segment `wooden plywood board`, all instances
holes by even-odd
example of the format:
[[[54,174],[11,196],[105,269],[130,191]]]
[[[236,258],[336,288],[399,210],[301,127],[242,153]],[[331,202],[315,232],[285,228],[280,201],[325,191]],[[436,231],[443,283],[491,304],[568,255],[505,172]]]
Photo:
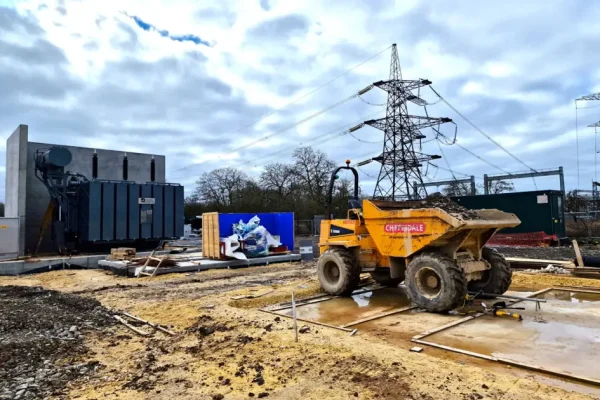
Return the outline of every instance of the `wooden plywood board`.
[[[203,256],[214,259],[218,259],[221,257],[220,250],[220,241],[218,212],[212,212],[202,214],[202,221],[203,225],[202,230],[202,250]]]

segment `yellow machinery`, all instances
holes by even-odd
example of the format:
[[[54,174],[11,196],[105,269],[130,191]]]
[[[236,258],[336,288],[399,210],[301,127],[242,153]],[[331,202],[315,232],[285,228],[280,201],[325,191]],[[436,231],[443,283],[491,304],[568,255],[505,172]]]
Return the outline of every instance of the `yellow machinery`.
[[[467,213],[452,214],[440,208],[432,208],[427,201],[411,201],[397,202],[368,200],[358,201],[358,173],[348,164],[333,171],[329,189],[329,219],[321,221],[320,248],[321,254],[318,264],[318,275],[321,286],[328,293],[334,295],[350,295],[357,287],[362,272],[369,272],[378,283],[389,286],[395,286],[404,281],[412,301],[420,307],[433,312],[443,312],[451,310],[462,304],[469,290],[495,294],[503,294],[511,284],[512,274],[509,264],[501,254],[483,245],[500,229],[517,226],[521,222],[515,215],[496,210],[478,210]],[[340,169],[350,169],[354,175],[354,198],[349,200],[349,210],[345,219],[332,219],[331,207],[334,182]]]

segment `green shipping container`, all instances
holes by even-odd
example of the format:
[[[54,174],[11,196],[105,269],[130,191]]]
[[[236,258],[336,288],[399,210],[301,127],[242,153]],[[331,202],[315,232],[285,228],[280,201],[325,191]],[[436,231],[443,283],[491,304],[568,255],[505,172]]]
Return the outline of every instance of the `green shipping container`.
[[[507,212],[516,214],[521,221],[520,225],[514,228],[503,229],[500,233],[523,233],[544,232],[549,235],[555,235],[559,238],[565,237],[565,229],[564,206],[563,195],[561,191],[547,190],[549,191],[538,191],[507,193],[488,195],[465,196],[451,197],[457,203],[469,209],[497,209]]]

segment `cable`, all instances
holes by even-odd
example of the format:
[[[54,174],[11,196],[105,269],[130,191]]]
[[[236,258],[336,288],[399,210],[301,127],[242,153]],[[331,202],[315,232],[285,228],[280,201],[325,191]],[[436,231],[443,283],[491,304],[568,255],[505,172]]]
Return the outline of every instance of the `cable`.
[[[383,140],[377,141],[367,141],[359,138],[353,135],[352,132],[348,132],[350,136],[357,140],[357,141],[365,143],[374,144],[379,144],[383,142]]]
[[[362,167],[357,167],[360,172],[373,179],[377,179],[377,177],[372,175],[368,173],[362,169],[360,168]]]
[[[265,159],[282,153],[286,151],[295,149],[310,144],[318,143],[322,143],[333,139],[337,137],[349,134],[358,126],[366,119],[371,118],[379,113],[382,110],[380,109],[374,113],[364,116],[359,120],[350,128],[339,127],[324,134],[319,135],[316,137],[306,142],[303,142],[297,145],[292,146],[281,149],[274,152],[261,157],[261,161]],[[252,161],[248,161],[243,163],[238,164],[238,166],[245,165],[252,163]],[[256,164],[253,166],[259,166],[265,163],[261,163],[260,164]],[[345,129],[344,130],[340,132],[341,129]]]
[[[366,104],[374,106],[385,106],[386,104],[387,103],[378,104],[372,103],[364,99],[360,96],[359,95],[359,99]]]
[[[451,173],[452,177],[456,182],[457,179],[455,175],[443,150],[441,146],[439,141],[436,141],[437,144],[439,149],[442,154],[442,157],[446,163],[447,167],[448,165],[448,169]]]
[[[468,153],[477,158],[481,161],[509,175],[513,175],[511,173],[492,163],[482,158],[468,149],[461,145],[458,142],[454,144],[457,146]]]
[[[392,44],[384,49],[344,72],[332,79],[319,86],[311,91],[288,103],[282,107],[271,112],[254,121],[249,124],[245,125],[234,131],[229,133],[227,136],[235,135],[241,131],[254,125],[279,112],[311,95],[349,73],[380,55],[392,47]],[[179,169],[175,171],[175,172],[187,169],[192,167],[203,163],[208,161],[208,160],[197,163],[191,164],[188,166]]]
[[[433,87],[429,86],[432,91],[449,107],[455,112],[470,125],[478,132],[484,136],[507,154],[518,162],[523,165],[529,170],[534,172],[538,172],[529,166],[513,154],[506,149],[496,141],[490,136],[484,132],[465,116],[461,113],[445,99],[436,91]]]
[[[456,174],[461,175],[467,177],[471,177],[471,175],[463,173],[456,171],[451,171],[447,169],[437,165],[430,162],[428,162],[430,166],[435,167],[433,168],[444,170],[449,172],[453,172]]]
[[[313,94],[324,87],[330,84],[354,70],[359,67],[378,56],[392,47],[391,45],[388,47],[358,64],[339,75],[298,98],[280,108],[273,111],[269,113],[257,120],[251,123],[240,128],[232,133],[233,134],[237,133],[264,120],[265,119],[279,112],[305,98]]]
[[[243,150],[263,141],[275,135],[280,134],[286,131],[304,123],[321,115],[353,99],[359,96],[356,93],[331,105],[315,113],[310,115],[295,123],[281,130],[268,134],[249,143],[241,146],[237,148],[231,150],[231,153],[237,152]],[[179,172],[202,164],[212,160],[205,160],[195,163],[191,164],[173,171],[175,172]]]
[[[577,175],[577,187],[579,190],[580,186],[580,172],[579,151],[579,144],[578,123],[578,115],[577,100],[575,100],[575,115],[576,141],[576,153]]]
[[[599,105],[597,105],[586,107],[578,107],[578,109],[588,109],[600,107],[600,103]]]

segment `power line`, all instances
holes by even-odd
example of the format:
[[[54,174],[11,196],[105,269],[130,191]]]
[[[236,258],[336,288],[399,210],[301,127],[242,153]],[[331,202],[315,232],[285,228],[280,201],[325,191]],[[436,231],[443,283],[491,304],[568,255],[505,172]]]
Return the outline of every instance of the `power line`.
[[[231,150],[232,153],[240,151],[253,146],[269,138],[282,133],[291,129],[297,126],[307,122],[355,98],[358,97],[358,93],[355,93],[350,96],[335,103],[317,112],[312,114],[293,124],[284,128],[284,129],[268,134],[251,142]],[[199,162],[191,164],[173,171],[175,172],[183,171],[202,164],[212,160],[204,160]]]
[[[352,127],[348,128],[343,127],[339,127],[324,134],[319,135],[316,137],[306,142],[303,142],[297,145],[287,147],[268,154],[261,157],[261,161],[265,161],[263,160],[287,151],[311,144],[313,145],[317,143],[323,143],[327,141],[332,140],[338,137],[343,136],[352,132],[362,126],[362,121],[366,118],[370,118],[374,116],[382,110],[380,109],[374,113],[364,116],[360,120],[356,121]],[[250,164],[254,161],[248,161],[237,165],[239,166],[244,165]],[[253,165],[258,166],[265,164],[264,162],[259,163]],[[341,129],[345,129],[342,132]]]
[[[357,167],[360,172],[364,174],[368,177],[373,179],[377,179],[377,177],[368,173],[360,167]]]
[[[501,145],[489,135],[487,134],[477,126],[464,115],[460,112],[453,106],[434,89],[430,86],[431,90],[449,107],[455,112],[478,132],[484,136],[502,150],[518,162],[523,165],[528,169],[534,172],[538,172],[529,166]]]
[[[579,151],[579,144],[578,123],[578,114],[577,101],[579,100],[575,100],[575,115],[576,141],[576,154],[577,176],[577,187],[579,190],[580,186],[580,172]]]
[[[344,76],[375,58],[383,53],[392,47],[391,45],[356,65],[330,80],[326,82],[309,92],[299,97],[280,108],[275,110],[248,124],[243,126],[238,129],[230,133],[226,136],[234,135],[245,129],[250,127],[281,111],[294,104],[302,100],[311,95]],[[180,171],[203,163],[208,161],[208,160],[197,163],[195,163],[177,170],[175,171]]]
[[[468,153],[477,158],[481,161],[505,173],[509,175],[511,175],[511,173],[481,157],[471,151],[463,146],[456,142],[455,145],[457,146]]]
[[[456,171],[455,170],[453,171],[429,162],[429,165],[437,169],[443,170],[445,171],[452,172],[455,174],[461,175],[467,177],[473,176],[471,175]]]
[[[445,154],[443,150],[439,141],[436,141],[437,144],[439,149],[442,154],[442,158],[443,158],[451,174],[453,179],[456,181],[457,179],[449,163],[448,159]]]
[[[383,142],[383,140],[377,141],[367,141],[359,138],[353,135],[352,132],[348,132],[350,136],[358,141],[363,143],[374,144],[379,144]]]

